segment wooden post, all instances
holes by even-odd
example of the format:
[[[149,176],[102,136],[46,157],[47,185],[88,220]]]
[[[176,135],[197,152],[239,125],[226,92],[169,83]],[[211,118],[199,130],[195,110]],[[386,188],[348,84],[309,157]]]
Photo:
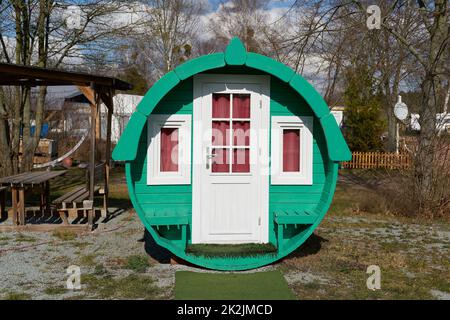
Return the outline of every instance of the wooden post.
[[[45,214],[46,201],[45,196],[45,183],[41,183],[40,186],[40,208],[41,214]]]
[[[102,126],[101,121],[101,103],[97,101],[96,102],[97,113],[96,122],[96,161],[101,161],[102,157],[101,150],[100,145],[101,147],[101,141],[102,135],[101,130]],[[97,95],[99,95],[98,92]]]
[[[6,206],[6,188],[3,190],[2,191],[0,186],[0,220],[2,221],[5,219],[7,219]]]
[[[11,188],[12,202],[13,220],[13,224],[15,225],[19,224],[18,217],[18,195],[17,190],[15,186],[12,186]]]
[[[50,196],[50,182],[48,181],[46,181],[44,187],[45,206],[45,208],[48,213],[51,213]]]
[[[20,187],[18,190],[19,196],[19,224],[21,225],[25,225],[26,223],[25,218],[26,220],[25,213],[25,189],[24,187]]]
[[[89,190],[89,200],[93,202],[94,200],[95,175],[96,146],[96,128],[97,130],[96,121],[98,112],[99,102],[98,104],[99,97],[98,93],[94,93],[95,97],[95,104],[91,106],[91,128],[90,155]],[[93,226],[94,212],[94,208],[92,205],[92,209],[88,211],[88,224]]]
[[[111,136],[112,116],[114,111],[114,107],[113,98],[114,94],[113,90],[109,90],[108,97],[108,101],[104,103],[107,107],[108,114],[107,115],[107,126],[105,156],[105,182],[104,199],[104,203],[103,207],[106,217],[108,214],[108,207],[109,185],[109,175],[111,163]]]

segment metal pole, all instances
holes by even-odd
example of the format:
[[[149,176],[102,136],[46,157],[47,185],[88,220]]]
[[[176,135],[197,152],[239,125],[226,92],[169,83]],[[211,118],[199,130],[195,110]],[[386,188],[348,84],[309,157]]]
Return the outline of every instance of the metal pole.
[[[399,152],[399,125],[397,121],[396,126],[396,153],[398,156]]]

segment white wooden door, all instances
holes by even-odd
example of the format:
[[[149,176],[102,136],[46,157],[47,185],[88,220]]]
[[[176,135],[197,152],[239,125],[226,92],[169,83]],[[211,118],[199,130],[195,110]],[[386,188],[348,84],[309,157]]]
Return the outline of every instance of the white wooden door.
[[[193,243],[259,243],[268,241],[268,177],[263,164],[267,163],[268,137],[268,77],[260,76],[225,75],[204,75],[195,77],[194,84],[195,99],[194,104],[194,154],[193,191]]]

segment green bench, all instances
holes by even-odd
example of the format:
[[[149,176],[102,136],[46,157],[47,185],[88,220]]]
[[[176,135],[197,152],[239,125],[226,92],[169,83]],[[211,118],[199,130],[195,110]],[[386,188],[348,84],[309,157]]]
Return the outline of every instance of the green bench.
[[[164,226],[168,228],[171,226],[176,226],[179,230],[181,227],[181,238],[182,242],[186,245],[187,241],[187,228],[191,214],[190,211],[185,211],[165,212],[157,211],[153,211],[146,214],[146,220],[150,225],[156,227],[158,231],[159,228]]]
[[[280,250],[282,245],[283,239],[283,230],[289,225],[295,225],[296,228],[298,224],[299,225],[311,225],[317,220],[318,216],[310,211],[294,210],[274,210],[274,220],[277,226],[277,234],[278,250]]]

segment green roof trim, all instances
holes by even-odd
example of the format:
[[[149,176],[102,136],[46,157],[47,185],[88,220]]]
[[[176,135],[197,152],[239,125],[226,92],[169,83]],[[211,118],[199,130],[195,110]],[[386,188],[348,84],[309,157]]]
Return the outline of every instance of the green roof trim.
[[[329,114],[319,119],[324,132],[325,139],[327,144],[328,153],[330,160],[335,162],[344,161],[350,161],[352,157],[351,151],[350,151],[338,125],[333,115]]]
[[[320,94],[316,91],[312,85],[301,76],[295,73],[289,83],[290,85],[296,92],[302,96],[309,105],[315,114],[317,118],[321,118],[329,114],[329,108],[328,106]]]
[[[254,53],[249,52],[251,53],[247,53],[247,59],[245,65],[249,67],[263,71],[268,73],[276,77],[285,82],[289,82],[295,73],[295,71],[289,67],[269,57]]]
[[[322,96],[304,78],[289,67],[271,58],[256,53],[246,52],[244,45],[238,38],[233,38],[224,53],[216,53],[199,57],[184,63],[165,75],[150,88],[133,114],[112,155],[114,160],[121,161],[131,161],[136,158],[139,140],[137,136],[141,134],[146,122],[147,118],[163,97],[182,81],[195,75],[209,70],[221,68],[227,65],[242,65],[265,72],[289,84],[297,93],[303,97],[319,120],[324,132],[330,160],[335,162],[351,160],[351,153],[335,120]]]
[[[247,53],[245,48],[243,44],[238,37],[234,37],[230,42],[226,49],[225,54],[225,63],[228,65],[244,65],[247,59]]]
[[[137,154],[139,143],[139,137],[147,121],[147,116],[142,114],[138,110],[132,114],[126,127],[121,136],[118,144],[114,149],[112,154],[112,158],[117,161],[131,161],[135,159]],[[139,136],[135,136],[138,134]]]
[[[213,54],[205,55],[186,62],[178,66],[174,71],[178,76],[180,80],[184,80],[196,74],[212,69],[223,67],[225,66],[225,62],[224,53],[215,53]]]
[[[180,82],[180,79],[177,74],[173,71],[171,71],[159,79],[147,92],[137,107],[137,110],[144,115],[148,116],[153,110],[162,98]]]

